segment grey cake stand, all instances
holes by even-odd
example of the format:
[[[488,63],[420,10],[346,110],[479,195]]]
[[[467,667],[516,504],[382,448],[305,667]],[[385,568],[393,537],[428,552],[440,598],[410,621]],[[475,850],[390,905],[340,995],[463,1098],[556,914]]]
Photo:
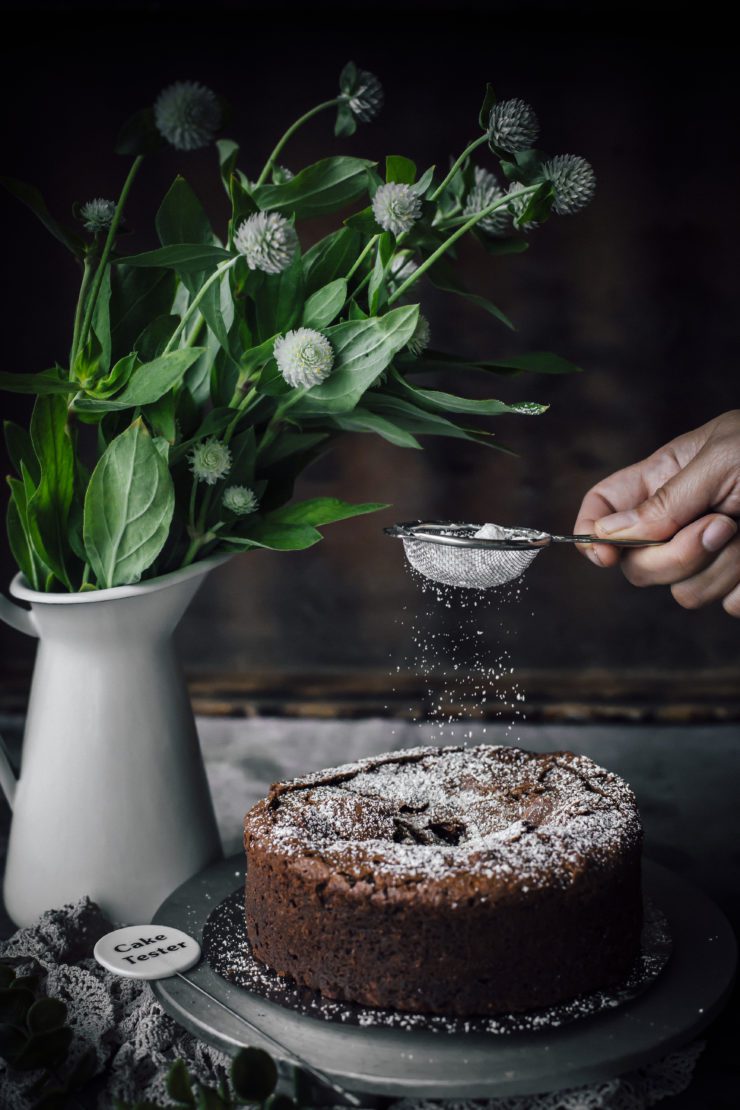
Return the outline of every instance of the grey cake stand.
[[[647,861],[644,870],[646,892],[668,918],[674,946],[669,964],[643,994],[617,1008],[554,1029],[513,1034],[449,1034],[373,1026],[344,1025],[303,1016],[261,998],[221,978],[204,961],[188,976],[269,1036],[353,1093],[378,1096],[465,1099],[541,1093],[608,1079],[644,1065],[689,1042],[715,1017],[730,991],[736,964],[736,941],[726,918],[707,896],[665,868]],[[250,1033],[240,1022],[177,977],[151,983],[161,1004],[186,1030],[230,1053],[248,1043],[275,1053],[273,1044]],[[176,927],[200,939],[204,923],[213,909],[243,880],[242,856],[212,865],[176,890],[159,908],[153,921]]]

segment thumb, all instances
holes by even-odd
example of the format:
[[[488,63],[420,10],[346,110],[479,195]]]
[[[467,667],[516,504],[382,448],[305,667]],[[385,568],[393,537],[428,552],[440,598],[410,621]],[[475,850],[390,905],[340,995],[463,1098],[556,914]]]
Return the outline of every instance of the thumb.
[[[652,495],[632,509],[621,511],[605,516],[595,522],[595,534],[610,538],[658,540],[670,538],[687,524],[694,521],[712,508],[718,495],[721,478],[710,455],[700,452],[691,462],[657,489]]]

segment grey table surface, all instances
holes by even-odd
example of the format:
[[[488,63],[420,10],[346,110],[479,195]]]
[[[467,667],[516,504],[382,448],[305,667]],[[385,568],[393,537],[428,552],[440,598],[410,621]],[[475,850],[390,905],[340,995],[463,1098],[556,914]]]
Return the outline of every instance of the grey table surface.
[[[377,719],[345,721],[335,720],[199,718],[198,727],[225,852],[228,856],[240,850],[242,817],[248,808],[264,795],[273,781],[384,751],[427,743],[510,743],[540,751],[567,749],[585,754],[626,778],[637,794],[646,834],[646,854],[698,885],[717,902],[740,933],[740,807],[737,802],[737,787],[740,782],[740,726],[716,724],[687,726],[624,724],[520,724],[508,731],[505,725],[468,723],[441,728],[437,725]],[[709,1050],[689,1093],[672,1101],[674,1107],[734,1106],[740,1094],[740,1074],[734,1052],[726,1046],[721,1021],[719,1032],[710,1034]],[[0,719],[0,729],[8,740],[18,742],[23,722],[15,718]],[[7,831],[7,812],[2,825]]]

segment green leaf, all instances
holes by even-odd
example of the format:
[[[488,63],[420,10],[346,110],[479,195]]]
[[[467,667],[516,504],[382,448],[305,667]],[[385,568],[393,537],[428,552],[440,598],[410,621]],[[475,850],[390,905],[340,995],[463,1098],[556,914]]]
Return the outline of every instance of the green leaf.
[[[250,526],[244,536],[221,536],[222,543],[238,549],[246,549],[255,547],[281,551],[302,550],[312,546],[323,538],[315,528],[305,525],[273,524],[265,520]]]
[[[496,101],[496,96],[491,83],[486,83],[486,90],[479,114],[479,123],[482,130],[488,131],[490,113]]]
[[[157,268],[168,267],[183,273],[192,273],[205,270],[213,270],[220,263],[234,256],[223,248],[212,244],[196,243],[180,243],[170,245],[136,255],[124,257],[116,260],[116,265],[125,265],[132,268]]]
[[[111,326],[112,359],[116,361],[133,350],[137,339],[154,318],[169,314],[172,307],[176,280],[175,274],[168,269],[140,269],[119,264],[112,266],[110,271],[111,289],[110,314]]]
[[[136,582],[157,557],[167,538],[175,504],[174,486],[168,469],[141,420],[137,420],[111,443],[100,459],[90,479],[84,504],[84,541],[89,561],[100,587],[104,588]]]
[[[74,410],[86,413],[120,411],[155,403],[172,388],[180,383],[186,371],[200,356],[204,350],[201,346],[176,350],[163,355],[153,361],[140,366],[132,373],[125,390],[112,400],[85,398],[75,399]]]
[[[398,374],[394,372],[393,379],[395,385],[408,399],[424,408],[443,413],[454,412],[485,416],[505,414],[539,415],[547,411],[549,406],[532,402],[520,402],[506,403],[493,399],[464,398],[445,392],[417,388],[410,385]]]
[[[155,217],[155,226],[160,242],[164,246],[175,244],[206,244],[213,245],[214,235],[208,218],[198,198],[186,180],[178,175],[163,199]]]
[[[558,374],[582,372],[581,368],[554,354],[547,352],[534,352],[526,354],[514,355],[498,360],[480,360],[431,350],[427,350],[421,357],[414,359],[399,358],[399,364],[406,373],[417,372],[429,372],[473,370],[492,372],[509,376],[515,376],[523,372]]]
[[[61,377],[58,367],[38,373],[22,373],[0,372],[0,389],[11,392],[41,396],[46,396],[76,392],[79,386]]]
[[[327,440],[329,436],[329,432],[293,432],[285,429],[260,455],[260,466],[261,470],[272,467],[294,455],[310,451]]]
[[[306,524],[317,527],[390,507],[384,503],[351,504],[332,497],[319,497],[285,506],[270,513],[268,518],[271,523],[302,525]]]
[[[0,989],[5,989],[11,986],[14,982],[16,977],[13,967],[0,961]]]
[[[362,238],[360,233],[349,227],[344,227],[320,240],[303,255],[303,264],[306,295],[310,295],[336,278],[345,277],[361,248]]]
[[[369,160],[350,157],[335,157],[324,159],[307,167],[286,183],[279,185],[263,185],[253,189],[253,196],[260,209],[288,213],[300,218],[320,216],[334,211],[354,201],[367,191],[366,170],[375,164]]]
[[[401,398],[383,393],[368,393],[365,404],[416,435],[431,435],[462,439],[503,450],[507,450],[498,444],[491,442],[489,434],[478,430],[463,428],[439,414],[427,411]]]
[[[57,1029],[64,1025],[67,1014],[67,1006],[60,1000],[53,997],[45,997],[37,1000],[30,1008],[26,1017],[26,1022],[29,1030],[33,1033],[42,1033]]]
[[[216,147],[218,156],[220,173],[222,182],[228,194],[230,190],[230,179],[236,167],[236,162],[239,152],[239,146],[235,141],[228,139],[221,139],[216,142]]]
[[[74,489],[74,453],[67,425],[67,405],[63,398],[57,396],[37,397],[32,414],[30,428],[33,447],[40,466],[40,478],[36,489],[28,504],[28,518],[29,530],[35,550],[45,563],[68,589],[72,589],[69,564],[71,555],[67,539],[67,530]]]
[[[142,363],[149,362],[161,356],[179,323],[181,318],[176,315],[168,314],[155,316],[136,339],[133,348]]]
[[[455,294],[485,310],[510,329],[515,330],[514,325],[506,314],[484,296],[470,292],[457,277],[453,268],[446,259],[441,259],[427,271],[427,275],[434,286],[443,291]]]
[[[395,155],[386,157],[386,182],[392,182],[412,185],[416,179],[416,174],[417,170],[416,165],[413,161],[401,155]]]
[[[41,584],[36,569],[36,563],[28,530],[27,515],[27,504],[23,484],[16,478],[8,478],[11,492],[6,514],[6,525],[8,540],[11,552],[18,567],[25,577],[32,589],[39,590]]]
[[[550,181],[544,181],[528,199],[527,205],[518,220],[519,226],[525,226],[531,222],[542,222],[549,216],[555,196],[554,189]]]
[[[421,443],[410,433],[379,414],[366,409],[358,405],[352,412],[335,416],[332,421],[343,431],[358,433],[373,433],[399,447],[421,449]]]
[[[291,263],[282,273],[265,275],[253,295],[257,340],[264,340],[291,329],[299,321],[304,298],[303,273],[300,252],[296,253]]]
[[[17,474],[21,476],[21,463],[25,462],[34,483],[38,482],[40,472],[29,432],[23,427],[10,421],[4,421],[3,427],[6,449],[10,460]]]
[[[185,1062],[181,1059],[177,1059],[170,1068],[166,1080],[167,1094],[178,1103],[188,1106],[195,1106],[195,1100],[189,1075]]]
[[[229,1104],[220,1096],[218,1092],[210,1088],[199,1085],[197,1095],[196,1110],[228,1110]]]
[[[349,137],[353,135],[357,129],[357,124],[354,115],[346,101],[340,101],[337,110],[334,132],[336,137]]]
[[[77,234],[69,231],[63,227],[52,217],[40,192],[37,188],[12,177],[2,176],[0,182],[12,195],[32,211],[48,231],[61,243],[76,256],[82,258],[85,250],[84,240]]]
[[[235,1092],[240,1099],[252,1102],[263,1102],[275,1089],[278,1079],[277,1067],[269,1054],[261,1049],[253,1048],[244,1048],[239,1051],[232,1062],[231,1071],[231,1079]]]
[[[336,414],[351,411],[365,392],[389,364],[396,353],[404,347],[413,334],[418,318],[418,304],[394,309],[383,316],[343,323],[328,328],[325,333],[332,344],[335,354],[334,370],[326,381],[310,390],[294,407],[293,412]]]
[[[347,295],[347,282],[345,278],[337,278],[319,289],[308,298],[303,307],[301,324],[306,327],[321,329],[330,325],[343,309]]]

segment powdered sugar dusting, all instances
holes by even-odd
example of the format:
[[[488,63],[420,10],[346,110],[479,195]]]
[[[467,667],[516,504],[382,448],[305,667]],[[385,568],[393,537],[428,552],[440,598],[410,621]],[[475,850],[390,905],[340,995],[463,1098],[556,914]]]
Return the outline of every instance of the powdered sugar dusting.
[[[267,803],[259,803],[245,818],[248,842],[258,842],[261,849],[290,857],[311,858],[352,879],[401,879],[406,882],[445,880],[454,875],[472,875],[495,881],[497,897],[510,886],[525,891],[527,884],[568,886],[584,866],[603,866],[640,842],[641,827],[634,797],[626,782],[584,757],[565,752],[541,755],[508,747],[484,745],[476,747],[415,748],[365,760],[275,786]]]

